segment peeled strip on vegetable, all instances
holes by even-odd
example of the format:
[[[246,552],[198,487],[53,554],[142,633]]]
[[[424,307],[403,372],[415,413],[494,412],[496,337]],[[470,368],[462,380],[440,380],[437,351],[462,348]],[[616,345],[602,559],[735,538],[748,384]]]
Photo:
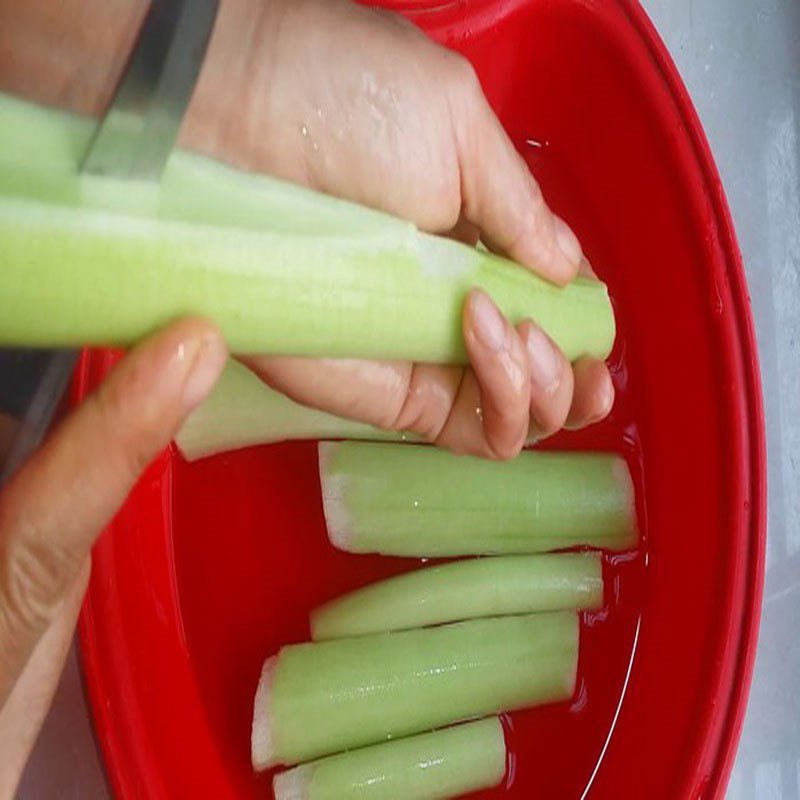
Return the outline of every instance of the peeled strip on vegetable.
[[[400,439],[400,434],[342,418],[301,405],[269,387],[249,369],[238,361],[230,360],[208,398],[189,416],[176,437],[176,442],[185,459],[192,461],[215,454],[255,445],[291,440],[320,439],[364,439],[369,440]]]
[[[582,278],[561,289],[501,258],[450,240],[421,233],[412,224],[267,177],[245,174],[198,156],[175,152],[159,186],[80,176],[77,167],[91,136],[94,121],[58,111],[45,109],[4,96],[0,107],[0,344],[25,346],[128,345],[183,314],[199,314],[216,321],[233,352],[340,357],[373,357],[451,363],[466,361],[461,332],[461,310],[468,290],[477,285],[488,291],[513,323],[529,317],[537,321],[572,360],[583,353],[606,358],[614,341],[614,316],[604,284]]]
[[[515,460],[500,463],[448,453],[435,447],[378,443],[345,442],[319,444],[322,495],[329,538],[337,548],[351,552],[423,557],[490,554],[532,553],[584,545],[624,551],[637,541],[633,488],[625,461],[616,455],[599,453],[522,452]]]
[[[561,554],[555,555],[504,556],[464,560],[414,571],[370,585],[338,598],[314,610],[311,615],[312,639],[323,640],[427,626],[475,618],[573,609],[592,610],[601,608],[603,600],[602,564],[599,554]]]
[[[338,800],[355,797],[365,800],[433,800],[457,797],[467,793],[494,787],[502,781],[506,767],[506,750],[502,727],[498,718],[494,717],[433,732],[384,743],[315,761],[276,775],[272,781],[276,800]]]
[[[579,639],[578,617],[573,611],[478,620],[432,628],[286,646],[265,662],[255,700],[252,736],[252,762],[258,770],[278,764],[291,764],[428,730],[462,720],[569,698],[574,691]]]

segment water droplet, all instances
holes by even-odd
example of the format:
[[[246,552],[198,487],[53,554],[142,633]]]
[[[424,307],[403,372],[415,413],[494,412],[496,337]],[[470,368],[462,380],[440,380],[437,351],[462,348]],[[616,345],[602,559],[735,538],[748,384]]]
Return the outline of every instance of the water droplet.
[[[308,129],[306,125],[302,125],[301,130],[302,135],[305,137],[308,135]]]
[[[414,500],[413,502],[413,506],[416,510],[419,506],[419,502],[418,500]]]
[[[717,316],[722,316],[724,308],[723,305],[723,301],[720,290],[719,286],[714,282],[713,287],[712,301],[714,308],[714,310]]]

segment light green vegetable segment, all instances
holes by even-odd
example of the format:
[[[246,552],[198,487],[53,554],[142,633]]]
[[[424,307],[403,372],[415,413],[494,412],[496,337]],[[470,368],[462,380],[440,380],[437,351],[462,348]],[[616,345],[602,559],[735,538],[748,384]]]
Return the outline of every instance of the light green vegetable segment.
[[[217,453],[255,445],[288,440],[319,439],[365,439],[369,440],[400,439],[401,434],[345,419],[304,406],[271,389],[252,372],[238,361],[230,360],[210,395],[188,418],[176,437],[176,442],[185,458],[191,461]]]
[[[419,556],[526,553],[588,545],[621,551],[634,545],[637,539],[632,482],[624,460],[612,454],[525,452],[512,461],[501,463],[455,455],[430,446],[348,442],[319,444],[321,486],[329,537],[336,547],[351,552],[377,552],[390,555]]]
[[[265,662],[255,700],[252,739],[253,765],[259,770],[277,764],[291,764],[432,729],[471,718],[569,698],[574,691],[579,637],[578,617],[573,611],[477,620],[439,627],[287,646]]]
[[[506,751],[502,727],[498,718],[494,717],[429,733],[398,740],[322,759],[276,775],[272,785],[276,800],[409,800],[441,800],[496,786],[504,777],[506,766]]]
[[[414,571],[371,585],[338,598],[311,612],[312,639],[322,640],[427,626],[474,618],[571,609],[598,609],[603,603],[602,565],[599,554],[565,554],[559,555],[508,556],[464,560]]]
[[[57,111],[42,109],[6,96],[0,98],[0,344],[30,346],[71,346],[83,344],[129,344],[180,315],[201,314],[217,322],[233,352],[392,358],[448,363],[465,362],[460,313],[468,290],[475,285],[486,289],[513,323],[529,317],[539,322],[571,360],[583,354],[607,357],[615,336],[613,314],[604,284],[581,278],[562,290],[501,258],[443,238],[422,234],[412,224],[266,177],[249,175],[190,154],[174,153],[159,187],[79,176],[77,166],[91,136],[93,121]]]

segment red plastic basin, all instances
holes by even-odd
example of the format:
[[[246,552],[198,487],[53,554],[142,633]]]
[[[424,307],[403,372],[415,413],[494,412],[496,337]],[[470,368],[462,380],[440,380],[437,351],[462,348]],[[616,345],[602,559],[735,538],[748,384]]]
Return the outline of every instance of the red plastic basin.
[[[434,37],[466,54],[476,67],[488,97],[554,206],[578,231],[591,262],[612,290],[620,334],[612,361],[618,399],[610,420],[586,432],[559,437],[551,446],[616,449],[625,453],[633,469],[644,541],[638,554],[606,559],[607,608],[584,619],[578,689],[574,702],[510,715],[505,720],[511,761],[506,784],[485,797],[546,798],[673,798],[722,796],[739,732],[752,666],[762,580],[766,504],[764,435],[756,350],[742,265],[723,191],[696,115],[666,51],[637,4],[626,0],[521,0],[483,2],[465,0],[431,9],[420,3],[394,3]],[[313,442],[256,448],[190,465],[170,450],[157,459],[95,549],[93,574],[80,625],[86,680],[99,740],[114,793],[125,798],[234,797],[270,796],[270,775],[254,777],[249,766],[249,716],[261,661],[283,644],[308,638],[308,609],[339,592],[415,566],[415,562],[338,554],[325,541]],[[108,352],[85,355],[75,383],[76,401],[101,380],[114,358]]]

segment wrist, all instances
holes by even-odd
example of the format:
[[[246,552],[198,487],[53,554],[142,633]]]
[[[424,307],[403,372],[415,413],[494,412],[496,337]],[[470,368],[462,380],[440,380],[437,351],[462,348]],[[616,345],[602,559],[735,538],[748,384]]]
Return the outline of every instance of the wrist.
[[[54,3],[50,0],[26,0],[26,2],[0,2],[0,90],[47,105],[60,107],[80,113],[99,116],[108,105],[127,61],[148,6],[147,0],[135,0],[125,3],[108,3],[103,0]]]

